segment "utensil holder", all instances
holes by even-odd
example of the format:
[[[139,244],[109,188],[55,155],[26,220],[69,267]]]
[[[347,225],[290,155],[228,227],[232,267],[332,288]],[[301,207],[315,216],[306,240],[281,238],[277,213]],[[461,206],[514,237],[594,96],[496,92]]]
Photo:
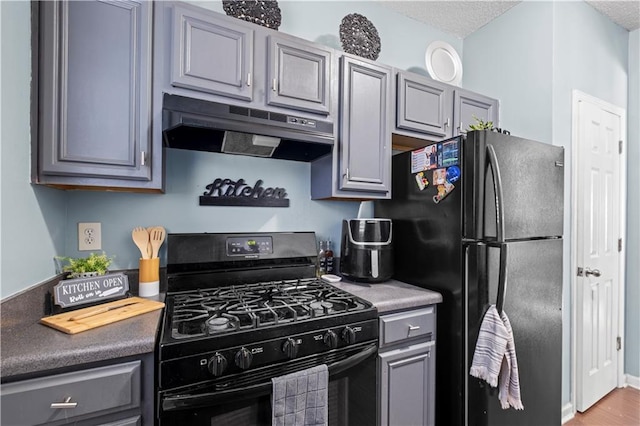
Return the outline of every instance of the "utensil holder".
[[[144,297],[151,297],[159,294],[159,259],[157,256],[156,258],[146,259],[141,258],[139,261],[139,296]]]

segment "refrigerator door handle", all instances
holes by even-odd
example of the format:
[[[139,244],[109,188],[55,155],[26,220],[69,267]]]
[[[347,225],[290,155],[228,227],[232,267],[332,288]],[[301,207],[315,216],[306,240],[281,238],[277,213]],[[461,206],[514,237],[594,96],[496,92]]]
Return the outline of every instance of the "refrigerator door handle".
[[[500,243],[500,265],[499,269],[497,297],[496,304],[496,308],[499,314],[503,313],[502,312],[506,296],[507,282],[507,267],[508,249],[508,245],[504,243]]]
[[[497,242],[501,243],[504,242],[504,235],[505,231],[504,220],[503,190],[500,172],[497,157],[494,149],[491,144],[486,144],[486,157],[489,161],[485,163],[485,170],[490,166],[492,170],[493,185],[495,197],[496,215],[496,224]]]

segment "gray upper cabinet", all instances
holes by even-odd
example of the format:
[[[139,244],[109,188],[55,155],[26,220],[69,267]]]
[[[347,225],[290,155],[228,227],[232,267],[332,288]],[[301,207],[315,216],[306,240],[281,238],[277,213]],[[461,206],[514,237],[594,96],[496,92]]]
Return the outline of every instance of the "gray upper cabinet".
[[[171,65],[171,85],[251,101],[253,97],[252,79],[253,75],[253,56],[254,30],[242,24],[217,19],[210,13],[175,4],[172,23],[171,50],[173,58]]]
[[[152,18],[151,3],[144,1],[63,1],[59,2],[40,2],[37,38],[39,55],[38,70],[38,119],[38,133],[33,182],[63,187],[105,187],[139,190],[162,190],[162,146],[152,146],[151,129],[151,72]]]
[[[331,63],[333,55],[329,49],[311,46],[307,43],[298,42],[276,35],[269,35],[268,40],[268,80],[271,89],[267,91],[267,104],[327,115],[330,113],[330,79]]]
[[[476,124],[475,117],[484,121],[492,121],[495,128],[498,127],[498,101],[488,97],[462,89],[456,89],[454,96],[454,136],[466,133],[470,124]]]
[[[396,128],[420,133],[432,138],[446,138],[452,136],[452,114],[453,90],[452,86],[415,74],[397,72],[397,95]]]
[[[169,74],[168,84],[160,89],[167,92],[219,102],[270,110],[286,114],[289,110],[327,117],[332,113],[331,87],[336,55],[334,50],[251,23],[190,4],[178,3],[168,3],[160,6],[157,23],[171,28],[167,47],[170,51],[165,60],[169,64],[166,68]],[[171,18],[162,18],[166,13]]]
[[[339,164],[339,189],[382,194],[386,197],[390,197],[391,140],[391,130],[389,124],[391,91],[391,68],[345,55],[340,58],[341,75],[340,94]]]

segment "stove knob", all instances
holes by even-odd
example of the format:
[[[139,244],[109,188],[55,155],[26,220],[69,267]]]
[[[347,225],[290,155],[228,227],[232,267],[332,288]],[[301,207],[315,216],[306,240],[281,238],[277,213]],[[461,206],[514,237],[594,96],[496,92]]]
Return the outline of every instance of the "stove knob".
[[[214,377],[218,377],[223,374],[227,367],[227,360],[221,353],[217,353],[208,361],[208,369]]]
[[[337,334],[333,331],[329,330],[325,333],[324,337],[324,341],[325,345],[331,349],[335,349],[338,345],[338,338]]]
[[[354,344],[356,341],[356,336],[355,332],[351,327],[347,326],[346,326],[344,330],[342,332],[342,339],[346,341],[349,344]]]
[[[239,368],[244,369],[248,369],[251,364],[253,356],[249,349],[242,347],[235,355],[235,363]]]
[[[298,353],[299,346],[295,339],[291,338],[287,338],[283,345],[282,350],[288,357],[290,359],[292,359],[296,357]]]

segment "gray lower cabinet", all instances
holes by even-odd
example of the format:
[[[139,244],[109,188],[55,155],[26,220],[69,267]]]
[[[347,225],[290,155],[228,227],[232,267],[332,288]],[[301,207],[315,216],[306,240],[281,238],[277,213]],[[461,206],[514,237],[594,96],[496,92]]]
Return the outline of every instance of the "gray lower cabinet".
[[[391,83],[391,68],[383,65],[350,55],[344,54],[340,59],[340,94],[338,144],[333,151],[333,155],[316,160],[311,166],[312,185],[311,190],[312,198],[388,199],[391,195],[391,129],[390,120],[392,88]]]
[[[84,425],[125,426],[142,425],[143,407],[141,398],[144,378],[141,360],[123,363],[3,384],[0,393],[2,406],[1,423],[8,425],[61,425],[65,424]],[[144,423],[148,425],[154,424],[151,418]]]
[[[422,425],[433,425],[435,421],[435,333],[436,309],[434,305],[423,308],[380,316],[379,386],[380,405],[379,426]]]
[[[335,53],[332,49],[196,6],[179,3],[163,5],[165,13],[167,8],[172,8],[171,15],[172,27],[170,43],[170,86],[246,101],[246,105],[259,108],[270,106],[328,116],[331,112],[331,80]],[[222,101],[213,97],[207,99]]]
[[[38,122],[38,136],[33,155],[32,180],[37,183],[63,187],[102,187],[137,190],[162,190],[162,145],[154,146],[151,135],[151,67],[152,39],[152,2],[124,0],[120,1],[52,1],[33,3],[39,19],[34,38],[38,52],[38,88],[34,109]]]

